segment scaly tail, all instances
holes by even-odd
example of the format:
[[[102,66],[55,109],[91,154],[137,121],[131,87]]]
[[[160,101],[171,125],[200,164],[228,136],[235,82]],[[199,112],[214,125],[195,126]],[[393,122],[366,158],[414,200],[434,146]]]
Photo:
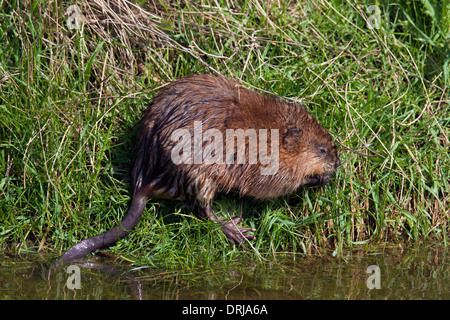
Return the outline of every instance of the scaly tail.
[[[140,220],[142,213],[145,208],[147,197],[139,194],[134,196],[130,207],[127,213],[119,225],[102,234],[86,239],[73,246],[61,256],[60,261],[67,263],[86,255],[97,250],[105,248],[123,238],[137,225]]]

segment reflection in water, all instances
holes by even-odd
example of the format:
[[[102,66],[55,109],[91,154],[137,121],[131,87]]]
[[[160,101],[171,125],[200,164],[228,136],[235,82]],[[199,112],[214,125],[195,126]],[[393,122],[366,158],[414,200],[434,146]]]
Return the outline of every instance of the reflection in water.
[[[231,266],[170,271],[147,268],[132,269],[132,265],[114,264],[109,260],[95,258],[79,263],[81,289],[68,289],[67,282],[72,273],[66,273],[68,265],[56,270],[48,281],[46,277],[51,263],[39,258],[27,259],[0,257],[0,299],[192,299],[380,299],[450,299],[450,272],[448,266],[448,257],[444,248],[427,246],[427,248],[414,248],[406,250],[390,249],[379,251],[353,251],[343,258],[334,258],[326,256],[296,256],[292,255],[278,256],[273,261],[264,263],[236,262]],[[368,289],[379,285],[379,289]]]

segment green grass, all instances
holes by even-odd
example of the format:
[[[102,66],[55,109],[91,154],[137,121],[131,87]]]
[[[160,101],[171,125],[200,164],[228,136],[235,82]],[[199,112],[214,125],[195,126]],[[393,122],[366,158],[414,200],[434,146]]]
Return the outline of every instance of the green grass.
[[[288,199],[257,202],[223,194],[214,203],[214,209],[222,215],[243,214],[246,226],[256,227],[256,240],[244,250],[232,249],[216,225],[198,218],[180,203],[151,199],[137,229],[110,251],[143,264],[181,265],[185,266],[208,265],[239,259],[271,259],[275,253],[321,253],[330,250],[339,255],[345,250],[387,243],[429,241],[447,244],[449,234],[450,182],[449,19],[449,1],[302,1],[283,2],[243,1],[230,7],[227,1],[189,1],[183,7],[160,0],[157,5],[140,1],[140,7],[124,6],[119,10],[102,0],[77,2],[87,20],[80,29],[69,29],[64,14],[70,2],[12,1],[2,2],[0,27],[0,248],[16,253],[34,251],[58,254],[78,241],[113,227],[127,210],[131,195],[129,173],[135,127],[140,115],[160,86],[178,77],[209,72],[237,79],[247,86],[262,93],[269,92],[304,104],[336,139],[343,164],[333,183],[321,188],[303,190]],[[366,8],[374,3],[380,7],[380,29],[369,29],[366,24],[371,15]]]

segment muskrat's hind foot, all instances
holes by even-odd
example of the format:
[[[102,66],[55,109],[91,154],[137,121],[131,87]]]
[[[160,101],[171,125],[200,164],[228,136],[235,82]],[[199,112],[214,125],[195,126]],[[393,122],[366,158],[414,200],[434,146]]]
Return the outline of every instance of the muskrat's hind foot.
[[[233,243],[241,244],[245,240],[243,239],[253,240],[256,238],[252,235],[247,232],[257,231],[253,228],[238,228],[237,224],[238,225],[244,220],[239,217],[234,217],[227,221],[217,218],[212,209],[208,206],[204,207],[199,207],[199,215],[221,225],[221,229],[228,239]]]
[[[252,232],[256,230],[253,228],[238,228],[237,225],[241,223],[243,219],[239,217],[233,217],[233,218],[228,221],[227,221],[222,225],[221,229],[223,232],[231,242],[235,243],[240,244],[246,239],[250,240],[254,240],[256,238],[252,235],[247,232]]]

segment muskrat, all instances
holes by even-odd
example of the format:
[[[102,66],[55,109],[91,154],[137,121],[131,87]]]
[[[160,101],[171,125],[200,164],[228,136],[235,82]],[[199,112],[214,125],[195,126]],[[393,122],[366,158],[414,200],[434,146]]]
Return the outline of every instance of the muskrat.
[[[204,74],[177,80],[162,88],[145,111],[139,124],[132,168],[133,197],[129,210],[119,225],[102,234],[86,239],[71,247],[60,259],[64,262],[69,262],[92,252],[109,246],[126,236],[138,224],[148,198],[160,198],[183,201],[197,206],[200,216],[221,224],[221,229],[230,241],[236,243],[254,239],[251,228],[237,228],[242,218],[235,217],[228,221],[219,220],[209,206],[217,192],[227,192],[234,190],[242,196],[248,196],[258,199],[272,198],[292,194],[303,185],[324,185],[340,164],[336,148],[330,135],[303,106],[272,96],[264,96],[249,90],[237,83],[222,77]]]

